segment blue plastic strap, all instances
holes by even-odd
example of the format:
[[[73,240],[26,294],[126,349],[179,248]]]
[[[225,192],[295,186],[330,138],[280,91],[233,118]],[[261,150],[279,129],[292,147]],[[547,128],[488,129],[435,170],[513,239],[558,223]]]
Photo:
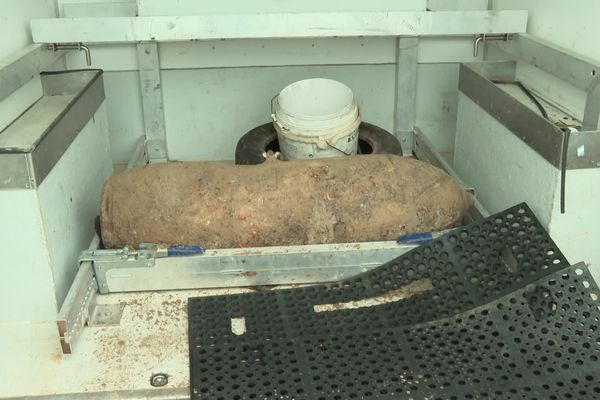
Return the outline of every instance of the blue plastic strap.
[[[197,255],[205,253],[205,249],[199,246],[191,245],[178,245],[176,246],[169,246],[167,250],[168,256],[182,256]]]
[[[433,234],[430,232],[423,233],[413,233],[401,236],[396,240],[398,244],[423,244],[428,242],[433,239]]]

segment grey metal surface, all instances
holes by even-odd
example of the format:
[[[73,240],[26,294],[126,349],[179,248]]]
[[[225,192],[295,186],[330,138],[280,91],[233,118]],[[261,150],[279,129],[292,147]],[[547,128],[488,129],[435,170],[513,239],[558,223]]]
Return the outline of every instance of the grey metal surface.
[[[105,97],[102,75],[102,71],[95,71],[79,71],[55,74],[54,73],[42,74],[42,83],[46,94],[52,88],[54,93],[60,93],[63,84],[69,82],[72,75],[78,75],[83,81],[84,75],[89,79],[76,95],[73,100],[64,110],[61,114],[43,134],[39,143],[32,154],[32,158],[36,181],[39,186],[79,133],[93,116]]]
[[[585,130],[596,130],[600,128],[599,124],[600,112],[600,67],[597,68],[599,72],[595,79],[589,88],[587,92],[586,100],[582,124],[582,128]]]
[[[560,168],[561,158],[563,138],[563,133],[560,129],[496,85],[490,80],[514,80],[515,62],[487,62],[481,63],[461,64],[459,79],[459,90],[467,96],[524,142],[555,167]]]
[[[412,146],[413,142],[412,138],[416,114],[416,103],[418,60],[418,48],[419,41],[418,37],[399,37],[397,43],[396,78],[394,125],[394,134],[399,140],[402,147],[403,156],[412,156]]]
[[[414,245],[399,245],[394,242],[369,242],[360,243],[232,249],[209,250],[203,255],[183,257],[158,258],[150,260],[129,255],[125,257],[108,257],[103,261],[101,256],[93,263],[101,293],[159,290],[177,290],[181,289],[301,284],[333,281],[350,277],[378,266],[414,248]]]
[[[453,168],[435,149],[430,141],[421,131],[418,127],[415,127],[413,150],[417,158],[422,161],[425,161],[443,170],[451,176],[462,186],[466,189],[468,189],[456,173]],[[474,194],[473,197],[473,207],[469,210],[468,219],[468,223],[484,218],[490,215],[490,214],[480,202]]]
[[[29,177],[33,175],[31,168],[31,156],[28,154],[0,154],[0,189],[25,189],[35,187],[35,180]]]
[[[63,54],[58,54],[48,50],[42,45],[36,44],[32,44],[17,52],[0,64],[0,101],[2,101],[16,90],[35,77],[43,70],[58,60]]]
[[[584,131],[580,132],[571,132],[568,145],[567,164],[567,169],[575,169],[600,168],[600,131]]]
[[[141,88],[141,92],[146,140],[146,153],[150,162],[166,162],[168,158],[166,144],[166,136],[162,90],[158,52],[158,46],[156,42],[142,42],[137,45],[137,50]]]
[[[51,72],[41,74],[44,95],[30,108],[0,133],[0,163],[5,167],[1,173],[0,189],[18,187],[27,188],[39,185],[52,169],[82,129],[92,117],[104,99],[102,71],[96,70]],[[24,154],[29,161],[25,168],[21,157],[15,157],[14,154]],[[25,172],[29,175],[26,183],[23,185]],[[18,164],[8,166],[11,160]],[[6,176],[10,170],[12,176]],[[14,183],[19,182],[19,187]]]

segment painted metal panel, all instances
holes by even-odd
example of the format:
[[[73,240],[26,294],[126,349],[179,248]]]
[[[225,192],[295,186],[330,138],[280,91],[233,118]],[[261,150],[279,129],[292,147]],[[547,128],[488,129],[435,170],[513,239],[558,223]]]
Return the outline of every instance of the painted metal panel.
[[[227,13],[247,13],[264,12],[287,13],[335,11],[340,10],[340,0],[305,0],[301,1],[289,0],[254,0],[250,2],[242,0],[222,0],[218,2],[212,2],[192,0],[180,0],[168,2],[161,0],[138,0],[139,15],[148,16],[167,15],[165,16],[208,14]],[[342,7],[347,11],[424,11],[426,7],[426,0],[373,0],[366,2],[359,0],[345,0]]]
[[[270,121],[270,101],[274,95],[290,83],[306,78],[321,77],[339,80],[351,88],[359,100],[365,121],[376,124],[392,132],[394,88],[393,83],[394,65],[360,66],[312,66],[256,68],[241,68],[163,71],[162,75],[168,150],[171,160],[233,160],[237,140],[250,129]]]
[[[309,65],[385,64],[392,64],[396,62],[396,38],[391,37],[363,38],[340,38],[281,39],[210,40],[206,41],[160,43],[159,48],[161,70],[207,68]],[[478,61],[472,54],[472,38],[458,37],[424,37],[419,40],[418,63],[450,63]],[[90,46],[93,55],[92,66],[108,72],[119,71],[132,71],[138,69],[136,44],[99,44]],[[75,69],[87,68],[84,58],[77,52],[70,52],[66,55],[70,68]]]
[[[106,107],[102,104],[94,114],[88,113],[88,121],[38,189],[39,204],[45,235],[45,244],[49,252],[50,264],[54,279],[54,287],[57,304],[61,306],[77,270],[76,260],[80,251],[87,249],[94,232],[94,221],[100,206],[100,194],[104,181],[113,174],[107,133]]]
[[[35,42],[76,42],[97,43],[151,41],[180,41],[217,39],[272,38],[347,37],[365,36],[369,37],[413,35],[431,36],[448,35],[468,35],[480,33],[518,33],[526,31],[527,12],[515,10],[505,11],[391,12],[342,12],[263,14],[226,14],[171,17],[167,16],[149,17],[140,17],[37,19],[31,20],[32,34]]]
[[[454,168],[465,184],[474,188],[478,198],[490,213],[495,213],[519,202],[526,201],[546,228],[550,222],[554,199],[559,190],[560,182],[559,170],[523,142],[508,129],[463,93],[459,93],[459,100]]]
[[[49,263],[49,254],[46,246],[38,197],[35,189],[23,189],[21,190],[6,190],[0,191],[0,265],[2,276],[0,280],[0,291],[2,298],[0,305],[0,324],[25,323],[30,323],[34,321],[51,320],[55,318],[57,307],[54,291],[54,285]]]
[[[110,137],[111,151],[114,163],[127,163],[132,153],[139,138],[145,135],[141,96],[141,87],[138,71],[132,71],[130,72],[113,72],[105,73],[104,77],[106,96],[106,102],[108,117],[108,128]]]

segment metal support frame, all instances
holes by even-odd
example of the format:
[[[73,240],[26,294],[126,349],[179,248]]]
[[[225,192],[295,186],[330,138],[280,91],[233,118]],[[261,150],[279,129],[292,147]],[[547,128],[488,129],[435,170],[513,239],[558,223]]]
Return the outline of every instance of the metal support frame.
[[[144,42],[137,45],[137,50],[142,103],[144,120],[146,141],[146,152],[148,159],[151,163],[168,161],[168,157],[166,143],[166,135],[164,111],[163,99],[158,50],[158,44],[155,42]]]
[[[98,288],[96,279],[94,273],[92,262],[86,261],[79,264],[77,273],[57,316],[57,324],[61,346],[63,353],[68,354],[72,353],[75,345],[79,338],[83,328],[87,323],[92,313],[95,303],[95,298],[98,293]],[[143,147],[144,141],[140,140],[128,164],[127,169],[146,163]],[[100,238],[96,234],[88,247],[88,251],[92,251],[97,250],[100,244]]]
[[[395,106],[394,121],[394,133],[401,143],[403,156],[413,156],[413,151],[412,147],[413,141],[413,134],[416,116],[416,97],[417,87],[418,57],[419,37],[399,37],[397,41],[397,48]]]
[[[59,311],[57,319],[57,323],[62,351],[65,355],[72,353],[73,347],[78,339],[84,326],[88,319],[97,291],[97,284],[94,276],[91,262],[86,262],[79,265],[79,270],[63,303]],[[94,249],[98,248],[100,241],[99,237],[95,235],[90,244],[89,249]]]
[[[375,242],[253,248],[208,250],[204,255],[156,258],[147,256],[144,252],[125,249],[115,250],[101,250],[85,254],[92,260],[100,293],[210,288],[262,286],[319,283],[345,279],[378,266],[416,247],[414,244],[398,244],[392,240],[385,242]]]
[[[217,39],[343,37],[420,36],[463,35],[525,32],[528,12],[524,10],[480,11],[404,11],[342,12],[214,14],[178,16],[103,17],[83,18],[63,18],[33,19],[31,23],[33,40],[37,42],[68,42],[101,43],[153,41],[180,41]]]

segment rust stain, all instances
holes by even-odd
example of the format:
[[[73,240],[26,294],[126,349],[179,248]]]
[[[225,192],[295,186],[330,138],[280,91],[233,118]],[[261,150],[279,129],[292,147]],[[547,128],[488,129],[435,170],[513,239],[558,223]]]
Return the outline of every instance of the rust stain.
[[[62,356],[59,354],[54,354],[50,357],[51,361],[52,361],[56,363],[60,363],[62,360]]]
[[[252,270],[248,271],[244,271],[241,275],[245,276],[246,277],[253,277],[257,275],[258,275],[258,271]]]

